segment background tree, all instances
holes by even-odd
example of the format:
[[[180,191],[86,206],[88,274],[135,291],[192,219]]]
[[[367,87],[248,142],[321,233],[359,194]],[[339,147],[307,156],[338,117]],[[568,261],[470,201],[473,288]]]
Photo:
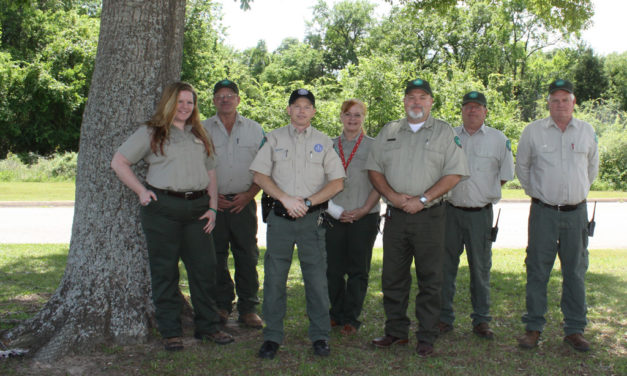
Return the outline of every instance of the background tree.
[[[360,51],[369,32],[374,24],[373,13],[375,6],[366,0],[344,0],[334,4],[330,9],[324,0],[319,0],[313,8],[313,18],[311,22],[307,22],[306,42],[310,44],[314,49],[322,51],[325,64],[326,72],[331,72],[342,69],[348,64],[358,65]]]
[[[164,85],[180,78],[185,7],[185,2],[178,0],[104,0],[102,7],[101,25],[97,57],[87,105],[82,124],[75,207],[72,235],[66,270],[59,287],[51,299],[36,316],[5,335],[12,346],[31,348],[37,360],[50,361],[71,350],[86,350],[106,341],[123,344],[143,341],[149,333],[152,306],[151,299],[146,248],[137,218],[138,211],[137,198],[116,179],[109,166],[113,153],[138,125],[149,117]]]

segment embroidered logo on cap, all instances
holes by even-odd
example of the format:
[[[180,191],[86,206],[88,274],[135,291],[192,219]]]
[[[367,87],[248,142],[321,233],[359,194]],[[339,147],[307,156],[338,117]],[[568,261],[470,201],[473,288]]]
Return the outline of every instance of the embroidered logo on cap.
[[[476,98],[478,97],[478,93],[476,92],[471,92],[469,95],[470,98]]]
[[[565,81],[563,80],[558,80],[555,82],[555,86],[559,86],[557,87],[565,85]]]
[[[299,89],[298,92],[299,95],[305,95],[309,94],[309,91],[305,89]]]
[[[416,85],[421,85],[423,84],[423,80],[419,79],[417,79],[413,81],[413,84]]]

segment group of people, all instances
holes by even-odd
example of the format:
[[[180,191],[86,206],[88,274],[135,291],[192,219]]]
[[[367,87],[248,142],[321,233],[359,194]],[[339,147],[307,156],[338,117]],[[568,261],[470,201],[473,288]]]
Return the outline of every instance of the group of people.
[[[136,193],[141,204],[140,217],[148,247],[153,298],[158,326],[166,350],[174,351],[183,349],[181,315],[183,303],[178,287],[180,258],[187,269],[197,338],[225,345],[234,338],[222,329],[231,314],[237,294],[238,322],[250,328],[263,328],[263,342],[257,356],[268,359],[274,358],[283,342],[287,297],[287,280],[296,244],[304,284],[310,337],[315,355],[328,357],[331,327],[339,327],[343,335],[354,335],[361,325],[360,316],[367,290],[373,245],[379,228],[381,198],[387,205],[384,213],[382,288],[386,319],[383,336],[371,340],[374,347],[387,348],[408,343],[410,320],[407,314],[413,262],[419,287],[414,309],[418,323],[416,352],[421,356],[433,355],[436,338],[453,329],[455,284],[461,254],[466,249],[470,273],[472,333],[489,340],[495,336],[490,327],[490,282],[493,206],[501,197],[501,185],[515,177],[511,143],[503,133],[484,124],[489,109],[485,95],[474,90],[462,96],[462,125],[456,128],[430,115],[434,97],[429,81],[418,79],[407,82],[403,101],[406,117],[386,124],[375,138],[367,137],[363,128],[367,106],[355,98],[342,103],[340,117],[343,127],[341,135],[333,140],[310,125],[316,111],[314,94],[306,89],[293,90],[288,100],[289,124],[266,135],[259,124],[238,114],[239,88],[228,79],[217,82],[212,93],[217,114],[201,123],[195,89],[185,82],[172,83],[164,91],[154,115],[119,148],[110,164],[122,182]],[[548,105],[550,116],[527,125],[518,144],[516,173],[531,202],[526,266],[527,272],[525,334],[517,340],[523,349],[537,346],[546,321],[548,280],[557,253],[560,257],[563,279],[564,341],[582,352],[591,347],[582,335],[586,325],[585,276],[588,265],[588,229],[586,197],[598,170],[597,138],[591,125],[572,117],[575,103],[573,84],[560,78],[549,85]],[[264,258],[262,321],[256,310],[259,300],[256,194],[262,189],[267,197],[264,215],[267,226],[267,248]],[[149,165],[144,185],[133,172],[131,166],[143,159]],[[229,248],[234,258],[234,283],[228,268]]]

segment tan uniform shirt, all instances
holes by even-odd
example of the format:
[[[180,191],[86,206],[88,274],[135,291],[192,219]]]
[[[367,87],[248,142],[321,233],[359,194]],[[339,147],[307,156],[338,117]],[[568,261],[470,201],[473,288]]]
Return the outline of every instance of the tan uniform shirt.
[[[596,135],[592,126],[585,122],[573,118],[563,133],[550,117],[530,123],[524,130],[518,143],[516,171],[519,180],[527,195],[552,205],[572,205],[582,202],[587,196],[591,185],[598,173],[599,160]]]
[[[208,157],[203,142],[191,133],[191,125],[186,125],[183,131],[174,126],[170,126],[170,134],[163,147],[164,155],[160,151],[156,154],[150,149],[151,131],[148,126],[143,125],[128,138],[118,150],[127,159],[133,164],[143,159],[149,165],[146,179],[147,183],[157,188],[181,192],[202,190],[208,188],[209,182],[208,171],[216,168],[216,161],[214,156]]]
[[[514,165],[510,142],[502,132],[496,129],[484,125],[471,136],[463,126],[454,128],[455,133],[459,136],[463,149],[468,161],[470,172],[470,177],[458,183],[449,193],[447,200],[457,207],[482,207],[490,203],[496,204],[501,199],[501,181],[508,181],[514,179]]]
[[[373,145],[366,164],[366,169],[383,173],[388,183],[396,192],[416,196],[421,195],[431,187],[442,177],[446,175],[461,175],[466,178],[469,174],[468,165],[459,140],[450,125],[445,122],[429,116],[425,123],[415,134],[409,126],[406,118],[388,123],[380,132]],[[438,199],[430,202],[427,206],[431,206],[437,203],[442,199]]]
[[[219,194],[230,194],[244,192],[248,190],[252,184],[253,174],[249,169],[250,165],[263,142],[265,136],[262,128],[257,122],[243,117],[237,114],[235,123],[229,136],[225,127],[217,115],[204,121],[203,126],[212,139],[215,147],[218,160],[217,172],[218,190]]]
[[[277,129],[267,135],[267,141],[257,154],[250,167],[251,170],[271,177],[275,183],[282,191],[291,196],[308,197],[320,191],[329,181],[345,177],[344,169],[329,137],[310,126],[301,133],[297,133],[294,127],[290,125]]]
[[[346,171],[347,178],[344,182],[344,189],[332,199],[334,203],[344,208],[344,210],[352,210],[362,207],[365,203],[373,187],[368,177],[368,172],[365,168],[366,163],[369,152],[374,140],[374,139],[365,135],[364,136]],[[333,140],[333,144],[339,155],[339,140],[341,136],[344,158],[347,163],[359,136],[355,137],[352,141],[348,141],[343,134]],[[368,213],[380,213],[380,206],[378,202]]]

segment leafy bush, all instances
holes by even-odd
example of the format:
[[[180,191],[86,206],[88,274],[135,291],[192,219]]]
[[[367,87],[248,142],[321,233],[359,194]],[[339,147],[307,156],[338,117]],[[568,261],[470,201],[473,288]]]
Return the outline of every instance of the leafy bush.
[[[42,157],[34,153],[30,153],[20,156],[9,153],[6,159],[0,161],[0,181],[31,182],[66,181],[72,181],[76,179],[77,153],[74,152],[56,153],[49,157]]]

